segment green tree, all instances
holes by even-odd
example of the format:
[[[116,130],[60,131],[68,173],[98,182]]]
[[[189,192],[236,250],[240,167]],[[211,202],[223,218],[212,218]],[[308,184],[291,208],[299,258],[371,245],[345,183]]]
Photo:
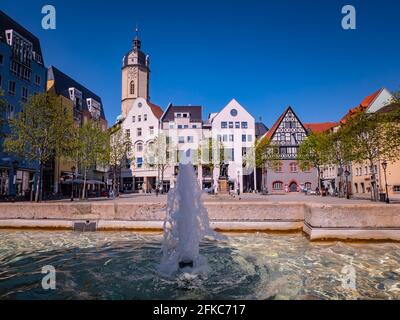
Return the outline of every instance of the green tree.
[[[11,130],[11,134],[5,139],[5,150],[16,155],[39,163],[39,178],[37,181],[35,199],[38,203],[42,198],[43,182],[43,171],[45,163],[53,158],[57,152],[62,153],[69,149],[70,143],[70,138],[74,129],[73,124],[72,109],[67,105],[63,104],[62,98],[49,93],[42,93],[31,96],[23,106],[23,110],[16,115],[15,119],[10,119],[9,122]]]
[[[121,127],[111,128],[110,132],[109,157],[109,166],[113,173],[113,180],[112,185],[114,193],[118,193],[119,189],[120,182],[119,182],[121,178],[117,179],[117,175],[121,173],[122,167],[126,166],[128,163],[132,163],[134,161],[134,157],[131,154],[131,149],[132,145],[131,141],[127,135],[123,133]]]
[[[151,168],[156,167],[158,171],[158,175],[157,180],[158,180],[158,184],[157,188],[161,188],[161,192],[163,192],[162,184],[164,180],[165,170],[171,165],[175,164],[176,154],[176,149],[172,143],[170,138],[163,133],[159,133],[155,138],[153,142],[147,145],[145,149],[144,158],[144,165]]]
[[[225,156],[225,149],[223,143],[214,139],[210,138],[206,138],[199,143],[199,147],[197,151],[197,161],[198,165],[202,165],[210,171],[212,180],[212,186],[215,183],[213,173],[215,168],[219,168],[222,164],[224,160]]]
[[[390,161],[395,160],[399,158],[399,145],[396,146],[396,139],[391,138],[398,134],[398,126],[393,124],[392,112],[384,113],[377,112],[373,113],[359,112],[351,117],[341,129],[341,142],[344,146],[345,154],[344,158],[347,162],[351,161],[362,164],[366,162],[369,164],[371,175],[371,181],[372,191],[371,198],[376,201],[378,200],[378,192],[376,175],[377,175],[374,164],[380,160],[384,159]]]
[[[330,138],[327,133],[310,133],[299,147],[297,158],[299,165],[302,170],[306,170],[313,167],[317,169],[318,181],[318,187],[321,191],[321,166],[328,164],[330,159],[330,154],[332,146]]]
[[[263,193],[266,193],[268,189],[267,185],[267,181],[268,171],[270,169],[276,168],[280,162],[279,149],[277,145],[273,143],[271,139],[264,137],[265,138],[258,139],[255,143],[254,150],[253,155],[254,153],[254,163],[256,168],[261,170],[261,188]]]
[[[110,157],[109,147],[110,141],[108,132],[102,130],[99,122],[94,120],[88,120],[76,131],[75,146],[74,145],[73,157],[77,162],[83,173],[83,187],[81,196],[82,200],[86,198],[86,192],[87,176],[90,169],[96,166],[104,166],[108,164]]]

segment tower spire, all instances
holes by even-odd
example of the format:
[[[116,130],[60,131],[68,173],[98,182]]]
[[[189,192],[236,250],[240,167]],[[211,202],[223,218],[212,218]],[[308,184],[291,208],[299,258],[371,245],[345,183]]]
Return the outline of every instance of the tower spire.
[[[141,48],[141,42],[139,36],[139,29],[137,24],[136,23],[135,33],[135,37],[133,41],[133,50],[135,51],[139,51]]]

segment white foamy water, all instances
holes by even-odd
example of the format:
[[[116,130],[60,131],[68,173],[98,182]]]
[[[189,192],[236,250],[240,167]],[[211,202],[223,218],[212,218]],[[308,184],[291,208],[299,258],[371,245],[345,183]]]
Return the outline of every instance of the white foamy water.
[[[227,238],[210,229],[208,213],[201,199],[201,191],[195,175],[195,172],[192,164],[179,164],[179,172],[176,183],[175,188],[171,189],[168,195],[168,200],[164,225],[164,235],[162,245],[163,256],[159,269],[161,273],[170,275],[179,270],[180,264],[187,265],[182,269],[186,272],[199,273],[207,272],[207,264],[205,258],[199,254],[199,245],[202,239],[207,236],[215,240],[222,240]]]

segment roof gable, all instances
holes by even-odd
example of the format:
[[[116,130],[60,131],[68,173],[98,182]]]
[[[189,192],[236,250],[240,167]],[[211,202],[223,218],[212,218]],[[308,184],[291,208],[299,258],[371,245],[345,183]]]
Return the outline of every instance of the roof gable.
[[[233,99],[216,114],[212,117],[211,122],[211,123],[218,119],[222,114],[223,114],[224,110],[233,108],[238,110],[241,114],[245,113],[246,115],[255,121],[253,116],[235,99]]]
[[[299,118],[295,113],[291,106],[289,106],[281,115],[274,124],[268,132],[264,134],[261,138],[262,139],[266,138],[271,140],[275,138],[274,137],[278,129],[283,129],[284,123],[283,125],[283,121],[286,117],[287,119],[288,114],[293,116],[292,117],[300,124],[300,127],[298,131],[304,131],[302,132],[307,133],[306,129]]]

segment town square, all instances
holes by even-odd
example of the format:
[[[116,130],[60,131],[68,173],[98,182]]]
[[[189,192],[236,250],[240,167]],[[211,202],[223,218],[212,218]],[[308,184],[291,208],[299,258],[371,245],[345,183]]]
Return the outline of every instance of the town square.
[[[395,15],[400,6],[395,0],[384,0],[387,6],[358,1],[345,5],[335,0],[314,4],[309,1],[255,2],[244,8],[239,1],[173,1],[169,6],[163,2],[88,1],[78,5],[78,1],[29,2],[25,13],[17,8],[23,1],[3,0],[0,11],[0,300],[400,300],[400,84],[399,43],[393,40],[400,28]],[[246,304],[201,305],[202,314],[246,314]],[[156,303],[153,315],[186,317],[195,311],[189,307]],[[318,28],[310,20],[315,17]]]

